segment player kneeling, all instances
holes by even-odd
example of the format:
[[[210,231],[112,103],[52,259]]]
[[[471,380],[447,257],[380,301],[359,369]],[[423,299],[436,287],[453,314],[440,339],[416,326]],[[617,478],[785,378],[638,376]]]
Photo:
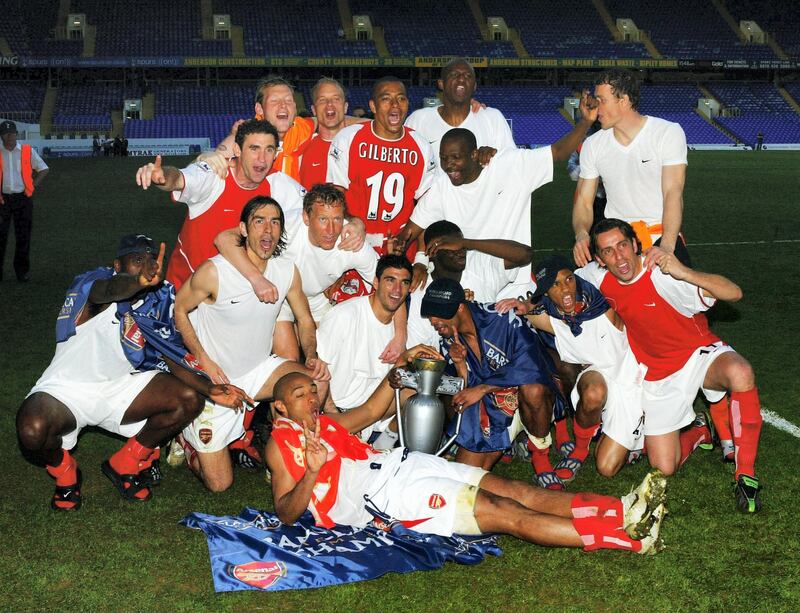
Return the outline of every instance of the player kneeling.
[[[153,312],[170,313],[169,303],[174,295],[171,286],[160,284],[165,245],[158,250],[151,239],[143,235],[128,235],[122,239],[112,268],[100,268],[78,276],[70,288],[58,319],[56,353],[51,363],[24,401],[17,414],[17,430],[23,455],[36,464],[44,465],[57,484],[50,506],[57,511],[77,510],[81,505],[81,473],[70,451],[76,445],[79,433],[85,426],[96,426],[129,438],[123,447],[102,464],[102,470],[127,501],[147,501],[153,493],[139,474],[151,466],[157,447],[170,439],[200,413],[204,404],[203,395],[233,408],[241,408],[246,395],[232,385],[216,385],[186,367],[193,359],[177,340],[172,360],[162,352],[169,352],[168,343],[161,343],[155,360],[147,356],[151,354],[145,320]],[[164,359],[172,374],[152,369],[154,362]]]
[[[321,414],[314,382],[302,373],[289,373],[277,381],[274,389],[276,420],[265,454],[272,474],[272,488],[276,512],[283,523],[294,523],[307,508],[314,516],[317,524],[329,528],[337,524],[364,527],[376,517],[393,519],[418,532],[443,535],[460,534],[504,533],[544,546],[582,547],[586,550],[619,549],[654,555],[662,546],[658,533],[665,513],[665,477],[657,471],[651,472],[637,490],[621,499],[589,493],[571,494],[548,490],[495,475],[480,468],[447,461],[437,457],[401,448],[381,453],[352,435],[387,415],[393,396],[391,373],[364,405],[342,414]],[[402,355],[396,365],[404,365],[418,355],[439,356],[432,348],[420,345]]]

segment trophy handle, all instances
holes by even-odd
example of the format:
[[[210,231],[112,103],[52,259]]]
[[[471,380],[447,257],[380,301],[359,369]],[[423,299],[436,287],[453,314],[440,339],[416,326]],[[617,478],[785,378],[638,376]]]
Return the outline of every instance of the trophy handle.
[[[403,423],[401,412],[400,393],[400,389],[395,389],[395,395],[396,415],[398,430],[399,439],[401,447],[406,447],[404,436],[403,427],[402,423]]]
[[[456,423],[455,432],[442,446],[434,455],[439,456],[446,451],[459,435],[462,421],[463,413],[458,413],[457,421]]]

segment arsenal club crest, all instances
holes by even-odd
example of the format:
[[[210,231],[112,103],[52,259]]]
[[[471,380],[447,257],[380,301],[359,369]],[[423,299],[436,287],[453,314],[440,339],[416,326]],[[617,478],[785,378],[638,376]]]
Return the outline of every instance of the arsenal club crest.
[[[202,443],[206,445],[210,443],[213,437],[213,431],[209,428],[201,428],[198,433],[198,435]]]
[[[444,507],[446,504],[444,497],[438,494],[432,494],[429,499],[428,506],[432,509],[438,509]]]
[[[287,574],[287,567],[283,562],[277,561],[254,561],[248,563],[228,566],[227,571],[230,576],[246,584],[259,589],[266,590]]]

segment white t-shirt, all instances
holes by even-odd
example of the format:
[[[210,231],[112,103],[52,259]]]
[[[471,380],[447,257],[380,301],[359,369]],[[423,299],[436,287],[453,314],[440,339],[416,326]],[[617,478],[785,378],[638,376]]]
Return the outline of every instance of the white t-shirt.
[[[410,300],[407,325],[407,347],[411,348],[419,344],[425,344],[438,349],[440,336],[435,330],[428,319],[421,316],[421,302],[425,292],[425,288],[419,288],[410,294]]]
[[[438,112],[438,108],[426,107],[414,111],[406,120],[405,125],[419,132],[430,144],[433,149],[438,164],[439,157],[440,142],[445,133],[454,128],[462,128],[470,130],[475,136],[478,147],[488,146],[499,150],[516,147],[511,130],[507,121],[500,111],[494,108],[487,108],[481,109],[476,113],[470,112],[462,123],[457,126],[452,126],[445,121]]]
[[[472,290],[475,302],[486,303],[493,303],[497,301],[501,290],[516,279],[519,268],[505,269],[504,260],[475,250],[471,250],[467,252],[465,269],[462,273],[460,284],[466,290]]]
[[[278,291],[278,300],[274,303],[261,302],[254,293],[250,284],[223,256],[217,255],[210,259],[217,270],[219,282],[216,300],[213,304],[200,303],[189,315],[199,341],[210,358],[217,363],[231,380],[250,372],[271,354],[275,323],[282,304],[291,285],[295,269],[293,261],[284,256],[269,259],[264,277],[275,285]]]
[[[384,324],[375,317],[368,296],[361,296],[338,304],[323,317],[317,332],[317,350],[319,358],[328,364],[331,375],[330,391],[336,406],[341,409],[352,409],[364,403],[378,386],[385,375],[389,372],[391,365],[382,363],[378,357],[395,334],[394,323]]]
[[[631,143],[625,147],[616,140],[613,129],[600,130],[585,140],[580,153],[580,177],[584,179],[602,178],[607,200],[605,214],[606,218],[618,218],[629,222],[642,220],[649,224],[661,224],[663,212],[662,166],[687,165],[687,147],[685,133],[679,124],[648,116],[644,125]]]
[[[50,364],[37,382],[37,387],[45,383],[62,381],[73,384],[106,382],[136,371],[125,356],[120,340],[120,325],[117,316],[117,303],[110,303],[108,307],[84,323],[77,326],[75,334],[65,341],[57,344],[55,354]]]
[[[425,195],[420,199],[411,216],[411,221],[423,229],[440,220],[448,220],[458,225],[465,237],[476,239],[511,239],[526,245],[531,245],[531,193],[539,187],[553,180],[553,162],[551,146],[532,150],[506,149],[498,152],[474,182],[454,186],[446,175],[439,176]],[[531,266],[518,268],[515,283],[530,284]]]
[[[318,323],[331,306],[323,292],[347,270],[354,269],[360,274],[366,283],[371,285],[374,280],[378,257],[374,249],[365,242],[361,249],[355,252],[338,249],[342,237],[338,238],[333,249],[328,250],[312,245],[309,239],[309,228],[305,223],[301,223],[286,252],[286,256],[293,258],[301,276],[303,291],[307,297],[313,318]],[[344,227],[349,223],[345,220]]]

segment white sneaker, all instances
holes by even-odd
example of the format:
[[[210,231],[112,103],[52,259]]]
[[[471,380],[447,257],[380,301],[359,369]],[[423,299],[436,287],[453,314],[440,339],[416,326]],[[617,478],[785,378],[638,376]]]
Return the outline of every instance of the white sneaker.
[[[185,451],[179,439],[180,434],[173,438],[168,447],[167,462],[171,467],[179,467],[185,462]]]
[[[640,541],[642,545],[641,549],[638,553],[645,555],[654,555],[664,550],[665,546],[660,536],[660,529],[664,517],[668,512],[665,505],[662,503],[655,508],[649,518],[649,530]]]
[[[628,494],[621,497],[624,512],[623,521],[623,526],[627,534],[634,539],[641,539],[647,534],[650,528],[650,519],[659,505],[663,505],[666,501],[666,489],[667,479],[660,470],[654,469],[647,474],[640,485]]]

